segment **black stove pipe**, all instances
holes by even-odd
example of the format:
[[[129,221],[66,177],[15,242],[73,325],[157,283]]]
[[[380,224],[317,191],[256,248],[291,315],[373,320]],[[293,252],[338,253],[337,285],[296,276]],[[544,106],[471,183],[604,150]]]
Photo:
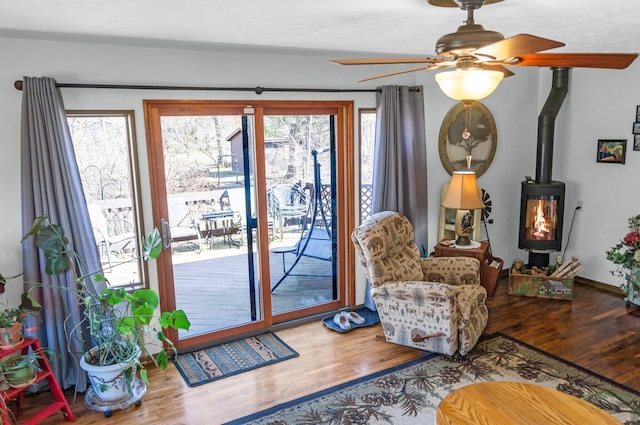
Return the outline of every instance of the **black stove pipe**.
[[[552,87],[545,104],[538,118],[537,150],[536,161],[536,174],[535,183],[540,183],[544,184],[551,183],[552,179],[553,146],[555,121],[568,91],[569,73],[569,69],[566,68],[552,67],[553,74]]]

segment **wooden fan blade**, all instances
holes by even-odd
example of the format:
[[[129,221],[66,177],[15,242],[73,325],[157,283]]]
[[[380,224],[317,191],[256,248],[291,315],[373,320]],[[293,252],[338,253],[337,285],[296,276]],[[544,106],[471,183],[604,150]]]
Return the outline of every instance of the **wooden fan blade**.
[[[396,75],[412,72],[431,69],[431,65],[427,66],[426,66],[408,69],[378,75],[361,80],[358,82],[363,82],[372,80],[386,77]]]
[[[551,49],[564,46],[564,43],[528,34],[519,34],[471,51],[473,55],[484,56],[496,60],[501,60]]]
[[[567,67],[565,68],[581,67],[611,69],[623,69],[628,67],[636,58],[639,54],[609,53],[558,53],[554,54],[550,53],[545,53],[541,54],[530,54],[520,56],[521,61],[513,65],[523,66]]]
[[[508,69],[503,66],[499,65],[483,64],[482,69],[492,70],[501,72],[504,74],[504,78],[510,77],[511,76],[515,74]]]
[[[444,59],[436,58],[375,58],[353,59],[334,59],[329,61],[343,65],[366,65],[389,64],[417,63],[437,63],[445,61]]]

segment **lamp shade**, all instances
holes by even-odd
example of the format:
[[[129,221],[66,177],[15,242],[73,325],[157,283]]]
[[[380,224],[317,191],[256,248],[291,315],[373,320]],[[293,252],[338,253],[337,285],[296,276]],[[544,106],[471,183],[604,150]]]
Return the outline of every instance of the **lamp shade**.
[[[442,203],[442,207],[453,209],[477,209],[485,207],[480,195],[477,184],[475,172],[469,171],[454,171],[452,177],[451,182],[447,193]]]
[[[476,69],[471,69],[467,70],[461,69],[443,72],[436,74],[435,78],[442,91],[449,97],[455,100],[477,100],[482,99],[490,95],[497,87],[505,75],[499,71]]]

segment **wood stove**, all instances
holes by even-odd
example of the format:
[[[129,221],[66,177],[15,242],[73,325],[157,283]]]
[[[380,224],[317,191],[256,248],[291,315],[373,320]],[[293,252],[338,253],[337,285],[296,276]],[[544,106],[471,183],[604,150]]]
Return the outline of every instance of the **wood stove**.
[[[522,183],[520,215],[519,242],[518,247],[529,251],[529,266],[545,267],[549,265],[549,253],[553,251],[561,251],[565,190],[565,183],[551,180],[552,168],[555,119],[566,96],[568,89],[568,68],[553,68],[553,76],[552,89],[538,118],[538,131],[535,180],[529,177]]]
[[[549,264],[548,257],[550,251],[561,251],[565,192],[565,186],[563,182],[553,181],[549,183],[538,183],[528,180],[522,182],[519,237],[519,248],[529,250],[529,264],[541,267]]]

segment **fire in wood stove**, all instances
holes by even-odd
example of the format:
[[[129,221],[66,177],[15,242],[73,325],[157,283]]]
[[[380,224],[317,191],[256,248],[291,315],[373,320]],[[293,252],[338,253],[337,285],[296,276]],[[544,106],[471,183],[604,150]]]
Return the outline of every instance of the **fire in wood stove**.
[[[525,223],[525,239],[530,240],[542,240],[547,241],[556,239],[557,223],[557,204],[558,200],[553,197],[548,196],[544,196],[536,199],[527,199]]]
[[[522,182],[519,240],[519,248],[530,250],[561,251],[564,201],[565,183],[555,181],[548,183],[536,183],[528,181]]]

